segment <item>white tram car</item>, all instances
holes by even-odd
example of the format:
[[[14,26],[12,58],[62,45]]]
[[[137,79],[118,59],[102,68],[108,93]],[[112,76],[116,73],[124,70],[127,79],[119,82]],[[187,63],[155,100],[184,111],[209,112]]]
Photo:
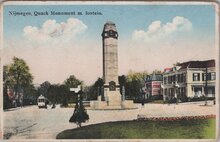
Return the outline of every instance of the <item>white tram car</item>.
[[[42,95],[40,95],[37,100],[38,107],[41,108],[47,108],[48,100],[47,98]]]

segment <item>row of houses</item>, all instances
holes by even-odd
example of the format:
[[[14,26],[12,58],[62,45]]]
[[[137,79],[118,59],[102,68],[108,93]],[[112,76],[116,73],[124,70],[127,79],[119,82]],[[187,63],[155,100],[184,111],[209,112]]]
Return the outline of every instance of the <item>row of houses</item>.
[[[177,98],[181,100],[182,99],[196,98],[204,96],[211,97],[215,97],[215,86],[216,78],[215,65],[215,61],[213,60],[207,60],[205,61],[190,61],[176,64],[174,67],[170,68],[165,68],[163,73],[154,73],[146,77],[145,84],[146,93],[146,97],[153,96],[153,97],[158,96],[162,96],[164,101],[172,100],[173,99]]]

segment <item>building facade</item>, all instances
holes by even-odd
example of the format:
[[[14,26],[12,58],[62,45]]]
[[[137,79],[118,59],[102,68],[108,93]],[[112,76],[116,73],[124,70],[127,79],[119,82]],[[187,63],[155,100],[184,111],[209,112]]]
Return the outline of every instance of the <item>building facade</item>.
[[[163,78],[162,74],[158,74],[154,73],[152,74],[147,76],[145,80],[146,96],[147,98],[152,97],[160,97],[158,96],[162,95],[161,86],[163,79]]]
[[[215,65],[215,61],[213,60],[207,60],[205,61],[191,61],[177,64],[177,65],[172,68],[167,68],[164,70],[163,77],[163,84],[161,85],[163,92],[163,97],[164,101],[167,101],[175,98],[179,100],[187,99],[205,96],[208,97],[215,97],[215,82],[216,78]]]

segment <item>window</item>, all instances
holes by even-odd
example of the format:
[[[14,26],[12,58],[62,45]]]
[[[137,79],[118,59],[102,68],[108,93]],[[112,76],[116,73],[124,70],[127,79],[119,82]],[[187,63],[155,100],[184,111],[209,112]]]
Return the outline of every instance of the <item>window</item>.
[[[183,82],[183,74],[181,74],[180,77],[180,82]]]
[[[177,82],[180,82],[180,74],[178,74],[177,77]]]
[[[215,72],[210,72],[212,73],[208,73],[206,77],[206,73],[201,74],[203,75],[202,78],[203,76],[202,80],[205,81],[207,76],[207,80],[215,80],[216,78]]]
[[[193,81],[200,81],[200,73],[193,73]]]
[[[168,84],[171,84],[172,82],[172,76],[168,76]]]
[[[167,77],[164,77],[164,84],[167,84]]]
[[[178,74],[177,77],[177,82],[184,82],[184,78],[183,80],[184,77],[184,74]]]
[[[168,92],[167,94],[167,90],[166,88],[164,92],[165,96],[167,96]]]
[[[202,73],[202,81],[205,81],[206,79],[206,73]]]
[[[205,81],[207,77],[207,80],[210,80],[211,78],[211,74],[209,73],[205,74],[207,73],[203,73],[203,81]]]
[[[182,77],[183,77],[183,82],[186,82],[186,74],[184,73]]]
[[[211,75],[211,80],[215,80],[216,78],[215,72],[210,73]]]
[[[172,78],[172,83],[175,84],[176,79],[176,75],[173,75]]]

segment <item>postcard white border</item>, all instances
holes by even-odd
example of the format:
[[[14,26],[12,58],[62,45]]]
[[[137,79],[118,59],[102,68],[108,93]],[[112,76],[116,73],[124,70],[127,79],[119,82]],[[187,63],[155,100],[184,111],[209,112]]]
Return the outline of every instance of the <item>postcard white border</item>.
[[[3,67],[2,63],[3,45],[3,7],[7,5],[212,5],[215,9],[216,12],[215,17],[215,29],[216,27],[215,33],[215,37],[216,59],[215,57],[216,65],[216,94],[219,93],[216,96],[216,140],[214,139],[124,139],[126,140],[120,139],[110,139],[112,140],[103,139],[99,140],[87,139],[79,140],[75,139],[73,140],[77,142],[80,141],[94,141],[98,142],[105,141],[109,141],[114,142],[121,141],[134,142],[132,141],[147,142],[153,142],[151,141],[157,142],[161,141],[166,142],[177,142],[175,141],[182,142],[201,142],[220,141],[220,130],[219,132],[220,124],[220,120],[219,122],[220,114],[220,95],[219,97],[220,91],[220,57],[220,47],[219,36],[220,30],[219,17],[220,13],[219,8],[219,3],[216,1],[162,1],[5,1],[1,3],[0,12],[0,19],[1,23],[0,24],[1,31],[0,38],[1,43],[0,44],[0,57],[1,55],[0,62],[0,80],[1,78],[0,85],[0,91],[2,95],[2,97],[0,97],[0,106],[1,112],[0,119],[0,134],[0,139],[3,139],[3,129],[4,125],[3,118]],[[27,141],[31,142],[40,141],[52,142],[53,141],[66,142],[74,141],[70,139],[68,140],[46,139],[26,139],[8,140],[4,139],[4,141],[14,141],[19,142],[17,141],[23,142],[23,141],[27,142]]]

